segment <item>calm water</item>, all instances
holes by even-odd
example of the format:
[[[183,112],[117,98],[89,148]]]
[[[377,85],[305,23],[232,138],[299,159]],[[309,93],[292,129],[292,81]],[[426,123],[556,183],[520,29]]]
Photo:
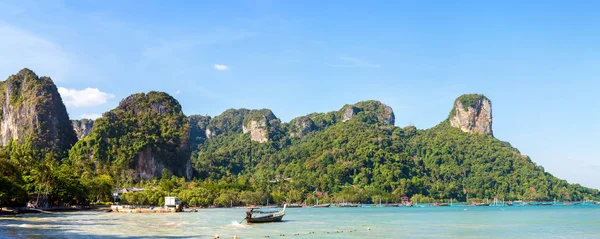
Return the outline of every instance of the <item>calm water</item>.
[[[303,238],[470,238],[600,238],[600,206],[540,206],[516,207],[460,207],[408,208],[291,208],[286,210],[285,222],[268,224],[240,225],[233,221],[243,219],[245,209],[208,209],[193,213],[163,214],[135,214],[88,212],[79,212],[52,214],[33,214],[5,217],[0,217],[0,238],[75,238],[138,237],[169,238],[212,238],[218,234],[222,238],[231,238],[234,234],[241,238]]]

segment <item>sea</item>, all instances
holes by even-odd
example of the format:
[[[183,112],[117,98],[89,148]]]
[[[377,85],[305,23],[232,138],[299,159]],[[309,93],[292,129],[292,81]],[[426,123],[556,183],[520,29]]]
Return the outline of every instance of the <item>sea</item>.
[[[464,206],[442,207],[370,207],[348,208],[288,208],[282,222],[250,225],[240,221],[244,218],[246,209],[202,209],[195,212],[151,214],[121,213],[109,213],[98,211],[82,211],[47,214],[26,214],[0,217],[0,238],[213,238],[217,237],[222,238],[298,238],[304,239],[319,238],[600,238],[600,205],[574,205],[570,206],[498,206],[480,207]]]

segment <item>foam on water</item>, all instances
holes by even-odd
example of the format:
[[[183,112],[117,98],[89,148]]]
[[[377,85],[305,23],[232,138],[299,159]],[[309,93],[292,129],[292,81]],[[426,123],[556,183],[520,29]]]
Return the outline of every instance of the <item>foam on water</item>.
[[[242,223],[236,221],[232,221],[230,225],[230,226],[244,228],[244,227],[248,227],[247,225],[241,224]]]

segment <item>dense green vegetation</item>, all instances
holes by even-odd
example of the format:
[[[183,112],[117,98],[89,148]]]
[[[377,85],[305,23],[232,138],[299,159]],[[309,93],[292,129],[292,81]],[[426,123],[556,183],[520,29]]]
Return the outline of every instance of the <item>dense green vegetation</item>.
[[[72,168],[67,164],[59,162],[58,154],[49,153],[42,150],[37,150],[32,144],[30,138],[22,143],[11,141],[8,145],[0,149],[0,188],[0,199],[3,206],[15,206],[24,205],[28,199],[28,195],[33,196],[35,200],[43,201],[47,201],[56,205],[67,204],[84,204],[94,198],[85,198],[90,195],[88,185],[84,185],[84,180],[80,180],[75,174]]]
[[[108,174],[112,176],[117,184],[139,180],[143,175],[138,175],[130,170],[142,167],[148,167],[143,172],[152,175],[161,173],[153,170],[159,163],[180,176],[185,174],[184,170],[189,159],[189,149],[188,145],[189,129],[188,121],[182,112],[179,104],[173,97],[161,92],[150,92],[146,94],[135,94],[123,100],[117,108],[108,112],[101,118],[95,121],[92,133],[81,140],[71,149],[69,159],[78,170],[80,175],[86,172],[96,175]],[[155,160],[158,162],[146,162]],[[139,165],[141,163],[149,165]]]
[[[270,191],[280,191],[282,195],[298,192],[306,199],[315,191],[328,193],[330,200],[372,202],[373,197],[380,196],[386,201],[397,201],[404,195],[420,197],[426,199],[455,199],[463,201],[496,198],[510,200],[522,199],[529,200],[578,200],[598,198],[598,191],[590,189],[555,178],[507,143],[483,134],[470,134],[449,126],[447,121],[430,130],[418,130],[414,127],[398,128],[377,123],[373,124],[367,119],[356,118],[344,123],[338,124],[300,139],[293,138],[264,144],[251,143],[247,135],[224,135],[208,140],[200,146],[194,164],[200,178],[211,180],[226,180],[233,183],[240,178],[250,182],[254,189]],[[276,180],[279,178],[291,178],[288,180]]]
[[[549,174],[509,144],[487,135],[466,133],[444,121],[434,128],[421,130],[411,127],[393,127],[394,115],[390,108],[377,101],[367,101],[345,106],[337,112],[315,113],[293,119],[290,123],[281,123],[270,110],[231,109],[216,117],[202,116],[185,117],[178,102],[169,95],[159,92],[133,94],[95,122],[91,134],[81,139],[68,151],[47,150],[39,147],[36,134],[23,141],[12,141],[0,149],[0,200],[3,205],[23,205],[29,197],[47,198],[52,204],[102,202],[112,201],[111,194],[116,188],[137,187],[145,190],[122,194],[122,203],[150,205],[161,205],[166,195],[177,196],[189,205],[206,206],[221,206],[292,202],[316,203],[341,202],[398,202],[402,196],[409,196],[414,201],[427,202],[451,199],[462,201],[478,201],[495,198],[507,200],[600,200],[600,191],[568,183]],[[253,142],[247,130],[252,121],[259,122],[268,139],[266,143]],[[484,95],[465,95],[458,98],[465,107],[473,107]]]
[[[322,131],[312,132],[304,138],[285,136],[283,140],[266,143],[251,142],[248,134],[223,134],[207,140],[200,145],[195,155],[194,166],[197,170],[196,179],[189,181],[176,177],[166,177],[136,183],[146,191],[126,194],[123,201],[134,204],[160,204],[162,197],[168,193],[178,196],[190,205],[205,206],[211,205],[220,206],[290,202],[320,203],[339,202],[397,202],[404,195],[410,196],[413,201],[430,202],[452,199],[462,201],[483,201],[495,198],[507,200],[579,200],[598,199],[599,191],[572,184],[552,176],[508,144],[483,134],[470,134],[449,126],[446,121],[429,130],[419,130],[413,127],[398,128],[377,123],[369,124],[356,118],[347,122],[336,124]]]

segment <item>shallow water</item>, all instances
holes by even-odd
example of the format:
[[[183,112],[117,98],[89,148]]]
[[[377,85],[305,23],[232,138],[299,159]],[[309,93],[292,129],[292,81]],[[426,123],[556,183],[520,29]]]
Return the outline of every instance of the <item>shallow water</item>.
[[[184,238],[213,238],[216,234],[223,238],[232,238],[235,234],[240,238],[309,238],[498,238],[600,238],[600,206],[593,206],[558,206],[468,207],[391,208],[288,208],[283,222],[278,223],[246,225],[237,223],[245,216],[245,209],[207,209],[194,213],[160,214],[135,214],[92,212],[80,212],[45,214],[29,214],[0,217],[0,238],[96,238],[119,237]]]

